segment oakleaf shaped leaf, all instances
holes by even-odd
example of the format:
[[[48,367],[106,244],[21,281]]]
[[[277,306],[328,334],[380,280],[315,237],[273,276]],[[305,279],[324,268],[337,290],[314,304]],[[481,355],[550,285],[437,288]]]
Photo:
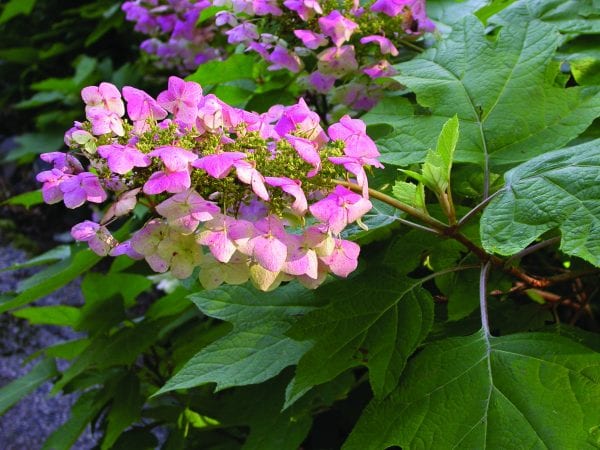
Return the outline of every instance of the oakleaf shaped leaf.
[[[600,354],[562,336],[542,333],[524,333],[489,339],[482,331],[472,336],[446,339],[429,345],[409,363],[397,389],[386,400],[373,402],[367,406],[345,445],[344,450],[378,450],[394,446],[409,449],[417,448],[456,449],[512,449],[535,448],[578,449],[595,448],[600,444],[598,430],[600,419]]]
[[[523,249],[548,230],[559,228],[562,234],[560,249],[567,254],[580,257],[595,265],[600,267],[600,138],[586,143],[560,150],[551,152],[533,159],[513,169],[505,174],[505,185],[500,194],[493,199],[484,211],[481,221],[481,232],[482,244],[487,251],[507,255],[512,255]]]
[[[501,29],[495,40],[488,37],[481,22],[472,15],[454,25],[454,31],[437,45],[412,60],[395,65],[400,74],[394,78],[414,92],[421,107],[409,116],[393,111],[406,110],[406,99],[388,99],[364,117],[371,126],[383,123],[393,124],[395,130],[377,140],[383,163],[405,165],[424,161],[427,150],[435,145],[438,133],[444,123],[456,114],[462,125],[454,162],[469,162],[484,166],[487,154],[491,170],[498,172],[550,150],[565,145],[585,130],[600,113],[600,90],[598,86],[564,88],[553,83],[559,69],[552,59],[560,40],[559,32],[551,25],[536,20],[508,25]]]
[[[196,293],[188,296],[200,310],[206,315],[230,322],[234,325],[232,332],[204,348],[189,360],[177,374],[170,379],[156,395],[176,389],[190,388],[207,383],[216,383],[216,391],[230,387],[260,383],[277,375],[286,367],[295,364],[310,346],[308,342],[297,342],[284,335],[296,317],[309,312],[316,304],[312,291],[303,288],[297,284],[291,283],[272,292],[264,293],[248,287],[240,286],[224,286],[218,289]]]
[[[330,304],[309,314],[298,321],[288,333],[296,340],[313,340],[314,345],[299,361],[295,377],[286,394],[287,407],[313,386],[327,382],[349,368],[362,364],[369,368],[371,385],[376,396],[383,397],[393,390],[408,358],[427,335],[433,323],[433,302],[430,294],[420,286],[422,281],[400,277],[390,272],[375,268],[356,277],[350,282],[343,280],[326,285],[317,291],[319,296],[331,299]]]
[[[553,24],[563,33],[584,34],[596,34],[600,33],[600,9],[596,0],[520,0],[513,3],[491,19],[491,22],[503,24],[527,21],[538,19]]]

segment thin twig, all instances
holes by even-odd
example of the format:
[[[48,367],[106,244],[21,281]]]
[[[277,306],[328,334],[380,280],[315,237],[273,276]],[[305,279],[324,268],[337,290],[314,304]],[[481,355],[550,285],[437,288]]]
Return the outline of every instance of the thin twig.
[[[494,193],[486,198],[481,202],[473,208],[464,216],[460,219],[457,226],[460,227],[472,218],[486,206],[493,198],[499,194],[503,190],[499,190]]]
[[[488,261],[481,266],[480,278],[479,295],[481,315],[482,328],[486,337],[491,336],[490,331],[487,304],[487,281],[491,263],[492,262]]]
[[[438,230],[418,224],[402,218],[396,216],[395,220],[403,224],[416,229],[430,233],[437,234],[439,235],[440,233]]]
[[[424,49],[408,41],[401,39],[397,41],[404,46],[410,48],[415,51],[419,53],[421,53],[425,50]]]
[[[541,249],[552,245],[559,242],[561,238],[559,236],[552,238],[548,239],[528,247],[521,251],[513,255],[506,260],[506,264],[510,264],[513,261],[535,252]]]
[[[369,188],[368,191],[370,197],[377,199],[389,205],[414,217],[430,226],[432,228],[438,230],[443,230],[448,227],[442,222],[432,217],[418,209],[401,202],[394,198],[374,189]],[[357,184],[342,180],[334,180],[334,182],[358,193],[362,193],[362,187],[358,186]]]

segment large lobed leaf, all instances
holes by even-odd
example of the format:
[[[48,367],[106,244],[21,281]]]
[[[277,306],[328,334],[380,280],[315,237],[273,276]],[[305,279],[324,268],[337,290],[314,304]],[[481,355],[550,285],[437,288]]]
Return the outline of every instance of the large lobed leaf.
[[[398,389],[385,401],[374,401],[367,407],[344,447],[347,450],[379,450],[393,445],[408,449],[419,448],[454,449],[519,449],[523,448],[590,449],[600,445],[600,355],[585,347],[561,336],[539,333],[520,334],[491,339],[481,332],[468,337],[452,338],[429,345],[409,363]]]
[[[523,249],[548,230],[559,228],[562,234],[561,249],[565,253],[583,258],[596,266],[600,265],[600,139],[580,145],[548,153],[533,159],[513,169],[505,174],[505,186],[499,196],[493,199],[484,212],[481,221],[481,232],[482,244],[487,251],[507,255],[512,255]]]
[[[368,366],[371,385],[376,396],[383,397],[394,389],[408,358],[427,335],[433,322],[433,302],[430,294],[421,287],[422,281],[398,276],[386,269],[379,267],[361,274],[350,281],[342,280],[325,286],[317,291],[318,295],[330,299],[330,304],[305,316],[288,333],[295,339],[313,341],[314,345],[299,361],[295,377],[288,389],[286,405],[290,405],[312,387],[329,381],[349,368],[362,364]]]
[[[487,153],[492,170],[499,171],[566,144],[583,132],[600,113],[600,90],[597,86],[564,88],[554,84],[558,69],[552,58],[559,43],[559,33],[553,26],[536,20],[508,25],[501,29],[495,41],[487,37],[482,23],[472,15],[454,25],[454,31],[444,40],[414,59],[397,65],[399,73],[395,78],[415,93],[419,104],[424,108],[413,111],[405,98],[388,99],[364,117],[370,125],[382,124],[393,125],[393,131],[377,140],[384,162],[400,165],[422,162],[428,149],[434,147],[439,131],[447,120],[457,114],[460,121],[461,133],[455,157],[455,162],[469,162],[483,165]]]
[[[204,348],[187,362],[184,366],[158,393],[162,393],[177,389],[189,388],[208,383],[216,383],[216,389],[221,390],[229,387],[260,383],[277,375],[286,367],[297,363],[304,352],[310,347],[309,343],[295,341],[284,335],[297,316],[305,314],[316,306],[312,292],[295,283],[291,283],[272,292],[263,293],[251,288],[239,286],[225,286],[215,290],[199,292],[190,296],[195,305],[206,315],[230,322],[234,325],[232,332]]]

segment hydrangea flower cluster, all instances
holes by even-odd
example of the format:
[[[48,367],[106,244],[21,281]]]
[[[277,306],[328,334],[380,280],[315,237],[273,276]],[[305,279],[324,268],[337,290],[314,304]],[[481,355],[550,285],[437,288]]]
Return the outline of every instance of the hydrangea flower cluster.
[[[434,31],[434,24],[426,17],[425,0],[377,0],[368,2],[327,0],[286,0],[282,2],[271,0],[213,0],[213,4],[229,8],[217,14],[216,25],[229,28],[226,32],[229,44],[240,44],[249,50],[259,53],[270,65],[269,70],[286,69],[297,74],[305,69],[309,74],[302,79],[305,86],[314,92],[328,95],[331,104],[342,105],[346,110],[362,111],[371,109],[383,94],[383,90],[391,87],[394,82],[380,80],[396,73],[391,63],[399,61],[401,48],[419,38],[425,31]]]
[[[368,198],[366,166],[382,167],[376,145],[367,135],[363,121],[345,116],[325,130],[320,126],[318,115],[309,109],[303,100],[292,106],[274,106],[266,113],[260,114],[231,107],[212,94],[204,95],[200,85],[171,76],[167,89],[154,98],[142,90],[126,86],[120,91],[110,82],[84,88],[82,92],[87,121],[76,123],[65,135],[65,142],[72,151],[44,153],[41,158],[53,167],[37,175],[46,203],[63,202],[69,208],[77,208],[87,203],[107,203],[103,218],[98,222],[87,220],[72,227],[73,239],[86,242],[99,255],[124,255],[145,260],[155,272],[169,271],[181,280],[198,272],[200,281],[208,289],[224,283],[236,284],[251,280],[259,289],[268,290],[293,277],[308,287],[317,287],[330,273],[346,278],[357,266],[359,245],[339,236],[346,226],[359,220],[372,206]],[[117,242],[107,227],[116,220],[130,214],[138,204],[147,208],[151,217],[125,241]],[[362,195],[336,184],[335,180],[352,178],[362,189]]]
[[[147,53],[157,57],[158,64],[164,68],[175,70],[182,74],[190,73],[203,63],[218,57],[221,53],[218,47],[213,47],[216,29],[213,21],[201,26],[197,26],[200,15],[212,3],[208,0],[132,0],[124,2],[122,8],[126,15],[126,19],[136,23],[135,30],[149,36],[141,45],[141,49]]]

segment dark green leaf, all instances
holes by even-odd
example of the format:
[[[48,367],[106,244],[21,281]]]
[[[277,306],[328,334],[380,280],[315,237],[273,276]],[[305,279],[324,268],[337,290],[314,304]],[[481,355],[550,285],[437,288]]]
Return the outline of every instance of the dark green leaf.
[[[194,81],[202,85],[214,84],[218,84],[236,80],[253,78],[253,67],[255,59],[253,56],[242,54],[234,54],[222,61],[211,61],[201,65],[198,70],[186,78],[189,81]]]
[[[80,312],[79,308],[63,305],[56,305],[52,306],[45,306],[25,308],[12,312],[12,315],[24,319],[28,320],[30,324],[34,325],[38,324],[62,326],[66,326],[73,327],[78,321],[80,316]]]
[[[492,18],[491,22],[502,24],[509,24],[519,22],[529,22],[533,20],[538,19],[554,25],[563,33],[583,34],[596,34],[600,33],[600,9],[595,0],[519,0],[508,7]]]
[[[40,298],[52,292],[65,285],[76,278],[99,262],[101,258],[86,248],[77,252],[67,259],[61,261],[36,274],[20,283],[17,290],[18,295],[11,299],[0,304],[0,313],[5,312],[11,309],[24,305]]]
[[[16,16],[21,15],[29,15],[33,9],[36,3],[36,0],[9,0],[8,4],[5,4],[0,17],[0,24],[7,22]]]
[[[343,280],[325,285],[317,291],[318,295],[331,301],[328,305],[309,314],[298,322],[288,333],[296,340],[311,340],[314,344],[298,363],[296,375],[287,392],[286,406],[291,404],[313,386],[327,382],[349,368],[363,364],[369,368],[370,383],[377,398],[384,397],[394,389],[408,358],[427,335],[433,322],[433,302],[430,294],[420,286],[423,282],[402,277],[380,267],[357,276],[350,281]]]
[[[565,253],[583,258],[596,266],[600,266],[600,240],[597,236],[600,231],[600,140],[595,140],[584,144],[548,153],[533,159],[513,169],[505,174],[505,186],[499,196],[495,197],[486,208],[481,220],[481,239],[486,250],[504,255],[512,255],[523,249],[548,230],[559,228],[562,234],[560,249]]]
[[[295,364],[310,344],[297,342],[283,335],[297,316],[305,314],[313,308],[315,301],[312,292],[294,283],[291,283],[272,292],[263,293],[251,288],[236,286],[228,286],[191,295],[190,298],[203,313],[209,316],[230,322],[234,325],[233,331],[229,334],[203,349],[190,360],[158,393],[164,393],[172,390],[188,388],[207,383],[216,383],[216,389],[221,390],[228,387],[259,383],[275,376],[288,366]]]
[[[20,400],[32,392],[49,379],[59,374],[53,359],[48,358],[42,360],[27,374],[7,384],[0,389],[0,415],[4,414],[7,410]]]
[[[574,87],[565,89],[554,85],[549,66],[557,74],[558,66],[552,64],[552,57],[559,42],[559,35],[552,26],[537,21],[505,26],[494,41],[485,36],[483,25],[474,17],[468,17],[462,22],[455,25],[453,33],[434,48],[428,50],[414,59],[396,66],[400,73],[395,78],[414,92],[420,105],[426,109],[407,116],[393,114],[384,119],[378,108],[366,115],[376,114],[378,119],[394,125],[396,131],[378,140],[383,162],[402,165],[423,161],[428,148],[432,148],[444,123],[456,113],[461,123],[461,133],[454,161],[483,164],[486,152],[489,156],[492,170],[504,169],[567,143],[583,132],[600,112],[600,87]],[[386,111],[393,110],[388,103]]]
[[[107,450],[111,448],[125,429],[129,427],[139,419],[144,400],[140,393],[140,382],[137,376],[131,373],[126,375],[124,379],[120,380],[116,388],[114,399],[111,406],[110,411],[107,415],[107,426],[103,441],[102,440],[101,450]]]
[[[19,205],[24,206],[28,209],[32,206],[42,204],[43,200],[41,190],[35,190],[37,191],[26,192],[12,197],[1,203],[3,204],[14,205]]]
[[[86,427],[95,417],[100,412],[111,396],[111,392],[106,389],[97,389],[83,393],[71,408],[71,413],[70,417],[66,422],[53,432],[51,436],[45,442],[42,450],[70,450]]]
[[[63,145],[63,137],[62,133],[50,133],[27,133],[16,137],[17,147],[8,153],[4,160],[10,162],[10,161],[31,162],[38,155],[45,152],[49,152],[57,150]]]
[[[404,448],[443,448],[510,449],[525,448],[590,449],[599,445],[597,430],[599,417],[598,406],[600,399],[600,355],[581,345],[563,337],[550,334],[536,333],[520,334],[497,338],[488,338],[481,332],[472,336],[448,339],[429,345],[410,362],[396,391],[385,401],[374,401],[367,407],[343,449],[378,450],[393,446]]]

